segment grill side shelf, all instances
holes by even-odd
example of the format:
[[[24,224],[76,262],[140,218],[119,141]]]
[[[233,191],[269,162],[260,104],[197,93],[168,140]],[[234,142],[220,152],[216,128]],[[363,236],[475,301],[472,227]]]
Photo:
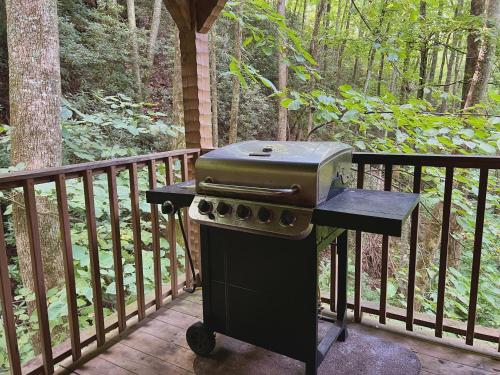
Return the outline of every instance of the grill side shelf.
[[[419,194],[357,189],[346,189],[346,190],[320,205],[314,209],[312,220],[314,224],[341,228],[351,230],[357,230],[366,232],[400,237],[402,232],[402,227],[405,222],[419,201]]]
[[[146,199],[148,203],[153,204],[162,204],[169,201],[174,205],[176,209],[187,207],[189,207],[195,196],[195,181],[193,180],[188,181],[172,185],[170,185],[147,191],[146,194]]]

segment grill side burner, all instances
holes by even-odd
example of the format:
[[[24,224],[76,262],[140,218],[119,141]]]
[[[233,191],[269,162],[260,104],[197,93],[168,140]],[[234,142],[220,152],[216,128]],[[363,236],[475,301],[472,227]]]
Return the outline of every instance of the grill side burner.
[[[347,337],[346,319],[347,295],[347,258],[348,230],[361,230],[374,233],[400,236],[402,225],[418,202],[418,195],[413,194],[347,189],[352,150],[344,144],[293,142],[264,142],[252,141],[225,147],[201,156],[196,165],[197,180],[147,191],[147,202],[162,204],[164,213],[172,213],[188,205],[190,217],[200,223],[203,295],[203,321],[190,327],[186,335],[189,346],[199,355],[208,355],[215,346],[215,331],[305,362],[307,374],[316,374],[317,368],[335,341],[344,341]],[[318,304],[318,253],[334,241],[338,252],[337,320],[317,346]]]

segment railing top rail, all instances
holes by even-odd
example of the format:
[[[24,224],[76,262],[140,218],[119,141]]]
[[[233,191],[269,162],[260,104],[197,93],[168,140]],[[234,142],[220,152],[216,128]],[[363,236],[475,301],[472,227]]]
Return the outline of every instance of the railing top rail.
[[[171,157],[178,157],[187,154],[195,154],[199,152],[199,149],[182,149],[158,153],[99,161],[47,168],[36,170],[29,170],[10,173],[0,174],[0,190],[21,187],[26,180],[33,179],[37,183],[48,182],[54,180],[54,177],[60,174],[65,174],[68,178],[77,177],[86,170],[103,171],[108,167],[125,165],[133,163],[145,163],[152,159],[156,160]]]
[[[455,155],[418,154],[372,153],[368,152],[353,152],[353,162],[360,164],[384,164],[399,165],[422,166],[444,167],[465,168],[477,168],[500,169],[500,156]]]

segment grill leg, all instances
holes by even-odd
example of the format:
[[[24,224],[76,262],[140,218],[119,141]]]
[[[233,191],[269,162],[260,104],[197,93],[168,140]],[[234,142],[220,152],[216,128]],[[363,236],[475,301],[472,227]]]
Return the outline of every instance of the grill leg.
[[[316,375],[317,373],[317,366],[316,362],[312,362],[314,363],[306,363],[306,368],[305,375]]]
[[[338,322],[337,324],[343,326],[343,330],[337,340],[343,342],[348,336],[346,324],[347,295],[347,282],[348,260],[347,252],[348,244],[348,232],[346,229],[337,239],[338,263],[338,273],[337,296],[338,294],[337,303],[337,316]]]

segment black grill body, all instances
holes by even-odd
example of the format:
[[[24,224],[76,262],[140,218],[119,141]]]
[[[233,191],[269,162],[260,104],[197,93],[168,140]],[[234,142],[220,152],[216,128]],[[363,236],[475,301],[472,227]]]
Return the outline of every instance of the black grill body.
[[[293,239],[240,231],[235,228],[224,228],[200,224],[204,323],[197,323],[188,329],[187,338],[191,348],[200,355],[208,355],[215,345],[213,333],[217,332],[305,362],[307,374],[317,374],[317,368],[335,341],[344,341],[347,337],[346,318],[347,298],[347,254],[348,230],[360,230],[373,233],[400,236],[403,224],[418,203],[419,195],[395,192],[349,189],[339,186],[337,191],[315,209],[312,214],[313,230],[303,239]],[[318,254],[333,242],[338,255],[336,320],[318,345]],[[148,191],[146,195],[149,203],[163,204],[163,213],[172,213],[191,204],[195,197],[194,181]]]

